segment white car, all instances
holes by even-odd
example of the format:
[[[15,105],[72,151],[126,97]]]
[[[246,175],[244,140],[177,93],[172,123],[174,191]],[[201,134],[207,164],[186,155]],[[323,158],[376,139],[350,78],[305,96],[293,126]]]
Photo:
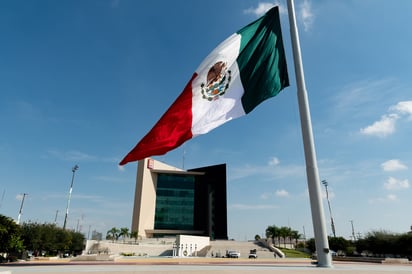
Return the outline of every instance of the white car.
[[[257,259],[257,250],[255,249],[251,250],[250,251],[250,252],[248,256],[249,259]]]
[[[227,251],[226,252],[226,257],[231,258],[238,258],[240,257],[240,253],[239,251],[229,250]]]

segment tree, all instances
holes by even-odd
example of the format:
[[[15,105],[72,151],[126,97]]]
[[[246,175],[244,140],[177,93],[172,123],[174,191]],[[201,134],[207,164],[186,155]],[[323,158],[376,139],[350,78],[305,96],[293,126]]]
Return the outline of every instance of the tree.
[[[284,247],[286,248],[286,238],[290,237],[291,235],[291,229],[288,227],[287,227],[284,226],[279,229],[279,234],[281,238],[283,238]]]
[[[22,229],[21,234],[23,240],[25,245],[26,249],[34,252],[35,256],[42,250],[41,230],[39,225],[29,222],[25,222],[24,224],[23,222],[21,229]]]
[[[374,231],[367,233],[366,237],[362,240],[358,241],[357,246],[358,251],[362,252],[363,251],[367,251],[374,254],[376,256],[383,256],[386,254],[398,254],[400,253],[399,249],[397,245],[398,240],[401,235],[395,234],[382,230],[380,231]]]
[[[350,242],[344,238],[342,237],[329,237],[329,243],[330,249],[334,250],[335,251],[342,251],[346,253],[350,244]]]
[[[302,235],[296,230],[292,230],[290,233],[290,237],[295,240],[296,248],[298,244],[298,241],[301,237]]]
[[[14,220],[10,218],[0,214],[0,253],[12,253],[14,254],[23,252],[24,247],[22,239],[20,237],[20,226],[14,222]]]
[[[70,239],[66,231],[60,228],[57,228],[55,224],[42,223],[44,224],[27,222],[22,224],[22,237],[25,245],[27,249],[33,251],[36,256],[42,253],[46,255],[56,255],[60,252],[64,251],[69,248]]]
[[[71,249],[73,239],[71,231],[65,230],[61,228],[57,227],[53,224],[51,225],[45,225],[42,227],[48,227],[50,230],[48,234],[48,235],[52,234],[53,238],[48,239],[51,241],[50,244],[52,246],[51,250],[55,250],[57,254],[66,253],[66,251],[70,251]],[[47,236],[45,237],[49,237],[51,236]]]
[[[108,231],[107,230],[106,239],[111,240],[113,241],[111,242],[117,241],[120,236],[120,230],[115,227],[113,227],[113,228]]]
[[[129,235],[129,229],[125,227],[124,227],[120,229],[119,237],[120,235],[123,239],[123,243],[124,243],[126,238],[129,237],[130,233]]]
[[[134,238],[135,240],[135,245],[137,242],[137,240],[139,236],[138,233],[138,231],[133,231],[130,233],[130,237]]]
[[[16,261],[18,257],[20,257],[24,249],[24,245],[22,240],[20,237],[20,226],[15,223],[13,219],[2,215],[0,215],[0,253],[5,253],[8,261]]]
[[[407,233],[400,235],[397,241],[397,245],[398,249],[400,255],[404,257],[408,257],[410,261],[412,257],[412,235],[409,231],[409,233]]]
[[[266,230],[266,237],[272,239],[272,244],[275,244],[274,238],[278,238],[278,242],[280,245],[280,228],[275,225],[271,225],[273,226],[268,226]]]
[[[34,255],[38,256],[39,254],[50,255],[52,256],[68,252],[68,253],[77,254],[83,250],[85,238],[83,234],[76,232],[62,229],[54,224],[48,223],[41,224],[28,222],[22,225],[21,235],[27,250],[33,251]]]
[[[313,238],[309,239],[307,242],[306,240],[306,245],[308,249],[309,249],[311,253],[314,253],[316,251],[316,247],[315,240],[316,239]]]
[[[69,249],[75,255],[81,254],[85,246],[84,245],[85,241],[85,237],[82,233],[73,231],[68,232],[71,234],[71,241]]]

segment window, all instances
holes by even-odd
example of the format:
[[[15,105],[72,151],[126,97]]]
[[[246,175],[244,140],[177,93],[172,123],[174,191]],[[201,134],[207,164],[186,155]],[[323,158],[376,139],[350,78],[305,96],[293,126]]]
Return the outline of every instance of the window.
[[[191,230],[194,228],[194,186],[195,180],[194,176],[190,175],[164,174],[158,174],[156,197],[155,222],[154,229],[168,229]]]

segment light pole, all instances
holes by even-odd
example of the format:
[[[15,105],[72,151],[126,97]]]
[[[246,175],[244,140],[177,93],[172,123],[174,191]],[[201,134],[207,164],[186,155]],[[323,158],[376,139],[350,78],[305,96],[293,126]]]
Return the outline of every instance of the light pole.
[[[67,219],[69,211],[70,202],[72,191],[74,180],[75,173],[78,168],[79,168],[78,165],[75,165],[72,169],[72,178],[69,192],[67,205],[66,210],[64,222],[63,226],[63,230],[67,229],[66,228]]]
[[[328,182],[326,180],[322,180],[322,184],[325,186],[326,194],[328,205],[331,221],[331,226],[332,232],[334,237],[336,237],[334,221],[333,220],[332,214],[331,207],[329,199],[328,190]]]
[[[88,232],[87,240],[90,240],[90,235],[91,225],[89,225]]]
[[[352,232],[353,241],[356,241],[356,239],[354,227],[353,220],[350,220],[351,224]]]
[[[25,198],[26,195],[28,195],[27,193],[23,193],[23,195],[21,205],[19,211],[17,222],[18,225],[20,222],[22,211]]]
[[[57,226],[57,218],[59,210],[56,210],[55,219],[54,218],[54,222]]]

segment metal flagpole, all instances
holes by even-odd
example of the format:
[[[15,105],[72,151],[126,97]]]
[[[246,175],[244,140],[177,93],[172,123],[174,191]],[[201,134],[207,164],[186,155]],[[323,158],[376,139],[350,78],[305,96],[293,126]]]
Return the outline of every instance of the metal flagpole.
[[[314,144],[310,114],[306,88],[304,78],[303,67],[301,57],[300,47],[297,27],[293,0],[287,0],[292,45],[297,86],[298,100],[304,148],[308,186],[314,231],[318,265],[320,267],[332,267],[332,259],[329,250],[329,246],[326,229],[325,220],[321,196],[321,190]]]

